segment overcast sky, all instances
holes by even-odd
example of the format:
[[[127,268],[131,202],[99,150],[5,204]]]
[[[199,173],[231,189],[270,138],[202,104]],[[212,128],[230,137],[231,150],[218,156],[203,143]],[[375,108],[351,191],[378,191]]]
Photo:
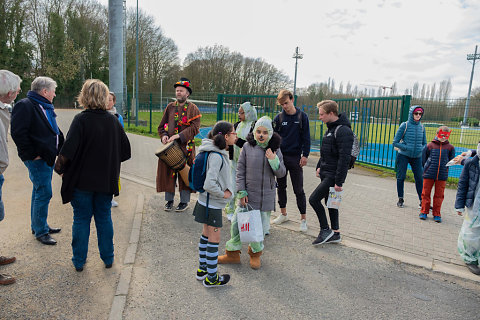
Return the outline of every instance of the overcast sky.
[[[474,54],[475,45],[480,45],[480,0],[409,0],[393,1],[371,0],[259,0],[230,1],[226,0],[190,0],[174,1],[138,0],[139,7],[153,17],[168,37],[172,38],[178,47],[182,62],[186,55],[200,47],[219,44],[248,57],[260,57],[284,72],[293,80],[296,61],[292,57],[297,45],[304,57],[298,64],[297,87],[305,87],[316,82],[327,82],[329,77],[335,80],[337,89],[342,80],[345,86],[348,81],[363,88],[362,84],[391,86],[395,80],[398,86],[398,92],[402,94],[416,82],[437,85],[443,80],[451,79],[453,87],[451,97],[463,97],[467,95],[473,61],[467,61],[467,54]],[[480,62],[478,60],[472,88],[480,87]],[[127,0],[127,7],[136,7],[136,0]],[[101,3],[108,4],[108,0],[100,0]]]

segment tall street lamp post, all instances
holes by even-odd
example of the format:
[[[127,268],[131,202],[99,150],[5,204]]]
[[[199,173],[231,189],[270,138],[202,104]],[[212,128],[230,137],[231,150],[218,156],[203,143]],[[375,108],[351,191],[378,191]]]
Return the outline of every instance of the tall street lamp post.
[[[299,51],[299,47],[296,47],[295,53],[294,53],[293,57],[296,61],[295,64],[295,68],[294,85],[294,93],[293,91],[294,98],[295,100],[296,92],[296,87],[297,75],[297,71],[298,59],[302,59],[303,58],[303,54],[300,54]]]

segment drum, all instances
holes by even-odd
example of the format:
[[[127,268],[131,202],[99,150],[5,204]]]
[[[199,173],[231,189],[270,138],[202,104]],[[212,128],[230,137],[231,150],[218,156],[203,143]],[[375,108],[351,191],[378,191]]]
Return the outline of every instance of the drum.
[[[176,140],[168,143],[163,145],[163,144],[155,151],[155,155],[159,157],[169,168],[179,173],[182,179],[187,186],[189,185],[188,178],[188,174],[190,167],[186,164],[187,158],[181,147]]]

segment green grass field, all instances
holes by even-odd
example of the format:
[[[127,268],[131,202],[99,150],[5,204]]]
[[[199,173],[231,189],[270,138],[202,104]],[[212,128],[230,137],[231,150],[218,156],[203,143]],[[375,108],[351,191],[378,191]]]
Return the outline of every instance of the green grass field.
[[[368,125],[368,130],[362,128],[361,123],[352,124],[352,128],[358,137],[362,136],[368,143],[391,144],[399,126],[390,124],[372,124]],[[480,138],[480,131],[468,129],[464,130],[463,137],[462,134],[461,129],[454,128],[449,138],[449,142],[456,147],[462,147],[471,149],[476,147]],[[323,136],[326,130],[326,125],[322,125],[322,121],[310,121],[310,131],[312,140],[319,140],[321,136]],[[431,141],[436,136],[437,127],[424,126],[426,133],[427,143]]]
[[[387,144],[391,144],[398,127],[398,125],[390,124],[375,123],[364,126],[360,123],[353,123],[352,128],[358,137],[362,137],[363,141],[370,143]],[[143,120],[143,125],[135,126],[135,122],[131,121],[129,126],[125,118],[125,125],[126,131],[158,138],[157,128],[163,116],[163,112],[152,112],[152,125],[150,134],[150,112],[139,112],[139,120]],[[455,147],[475,148],[480,138],[480,131],[476,131],[471,129],[464,130],[463,137],[460,129],[454,128],[449,140]],[[312,119],[310,121],[310,132],[312,140],[320,140],[327,128],[321,121]],[[216,122],[216,114],[204,113],[201,119],[201,127],[212,127]],[[437,126],[429,126],[427,125],[423,127],[426,129],[427,142],[430,142],[436,135]]]

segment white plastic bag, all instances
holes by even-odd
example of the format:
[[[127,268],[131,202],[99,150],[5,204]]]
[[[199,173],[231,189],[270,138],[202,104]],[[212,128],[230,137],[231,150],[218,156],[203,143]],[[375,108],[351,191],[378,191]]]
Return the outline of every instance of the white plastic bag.
[[[335,189],[334,187],[330,187],[329,190],[329,194],[327,202],[327,206],[328,208],[339,209],[339,208],[342,198],[343,191],[335,191]]]
[[[247,204],[248,208],[238,210],[237,215],[237,221],[240,237],[241,243],[260,242],[264,240],[263,228],[261,219],[260,210],[255,210]]]

